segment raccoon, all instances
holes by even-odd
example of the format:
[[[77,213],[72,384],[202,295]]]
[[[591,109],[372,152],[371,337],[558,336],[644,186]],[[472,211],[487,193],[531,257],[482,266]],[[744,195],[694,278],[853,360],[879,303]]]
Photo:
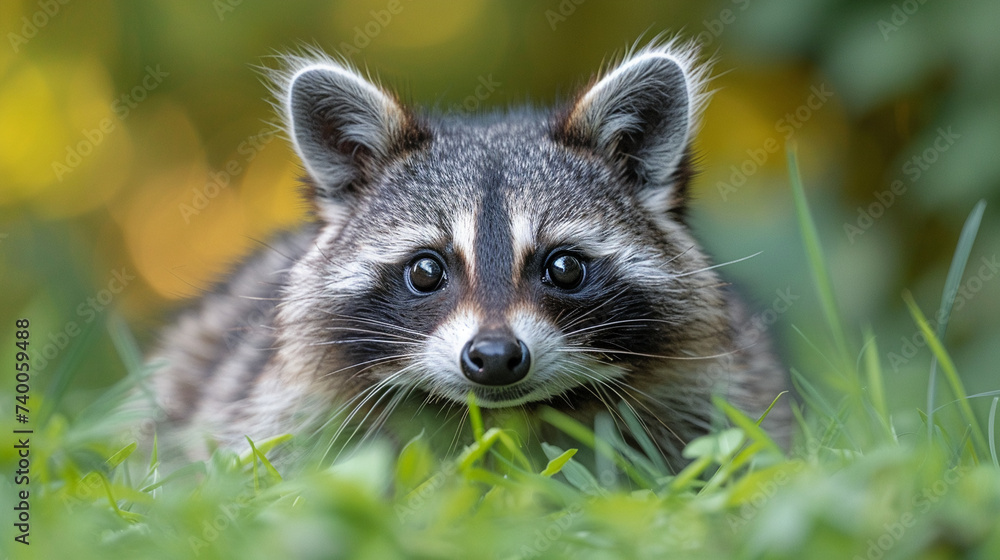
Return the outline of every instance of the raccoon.
[[[760,415],[786,386],[786,376],[762,334],[698,244],[685,220],[694,160],[692,142],[706,98],[707,69],[692,46],[660,41],[630,52],[604,70],[567,103],[552,110],[525,107],[471,116],[415,110],[345,62],[315,52],[287,57],[273,78],[277,109],[304,168],[304,189],[314,211],[312,222],[267,244],[169,328],[156,355],[167,364],[155,374],[155,391],[165,418],[160,431],[205,433],[218,444],[234,447],[280,434],[308,432],[339,417],[375,427],[404,402],[443,411],[464,410],[470,393],[484,410],[514,410],[531,416],[543,404],[591,424],[598,413],[628,406],[671,465],[680,465],[683,446],[712,427],[712,394],[719,394],[751,415]],[[789,409],[779,406],[768,417],[773,430],[780,433],[789,424]]]

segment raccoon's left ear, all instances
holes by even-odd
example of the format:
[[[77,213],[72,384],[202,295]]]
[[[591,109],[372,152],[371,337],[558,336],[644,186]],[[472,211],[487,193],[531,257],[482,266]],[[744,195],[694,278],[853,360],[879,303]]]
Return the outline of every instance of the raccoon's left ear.
[[[619,168],[642,187],[641,198],[652,210],[665,211],[683,206],[688,170],[689,145],[703,98],[702,89],[704,70],[696,67],[690,49],[675,49],[668,45],[640,50],[607,73],[580,95],[556,130],[556,136],[565,143],[593,150]]]

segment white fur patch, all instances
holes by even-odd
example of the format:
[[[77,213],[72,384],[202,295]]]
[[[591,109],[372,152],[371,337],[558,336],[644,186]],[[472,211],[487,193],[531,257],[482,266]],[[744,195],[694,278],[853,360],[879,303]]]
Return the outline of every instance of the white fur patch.
[[[540,317],[532,308],[523,306],[512,309],[508,316],[508,321],[516,337],[528,347],[531,359],[531,367],[526,378],[533,383],[543,384],[551,380],[553,370],[557,367],[556,358],[556,350],[565,343],[563,336],[548,320]]]
[[[463,347],[478,331],[481,319],[473,308],[466,306],[461,306],[428,338],[418,360],[420,372],[416,379],[404,379],[399,382],[410,387],[414,385],[433,393],[441,393],[460,402],[464,402],[465,390],[461,390],[468,382],[461,370],[461,352]]]
[[[533,218],[527,213],[520,210],[514,210],[515,204],[507,204],[511,209],[510,223],[513,252],[513,264],[512,279],[516,286],[521,275],[523,265],[528,256],[536,249],[535,227]]]
[[[475,244],[477,224],[475,211],[461,214],[454,218],[451,224],[451,238],[455,249],[465,259],[467,276],[474,286],[476,279]]]
[[[368,263],[382,263],[386,264],[406,261],[422,248],[444,245],[449,234],[442,226],[428,222],[424,224],[399,224],[395,226],[391,234],[371,235],[372,239],[361,247],[355,259]]]

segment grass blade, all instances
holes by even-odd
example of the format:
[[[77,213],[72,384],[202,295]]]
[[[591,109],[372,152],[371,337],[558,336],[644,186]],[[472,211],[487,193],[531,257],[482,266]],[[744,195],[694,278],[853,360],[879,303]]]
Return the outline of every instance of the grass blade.
[[[595,436],[594,432],[576,420],[550,407],[543,407],[540,411],[539,415],[542,420],[558,429],[583,444],[608,457],[632,479],[638,485],[642,488],[655,488],[654,482],[638,471],[635,467],[613,448],[611,444]]]
[[[869,399],[875,409],[883,420],[888,420],[888,409],[885,398],[885,392],[883,380],[883,375],[878,355],[877,343],[870,326],[864,329],[864,336],[867,341],[863,350],[863,354]]]
[[[550,477],[560,472],[565,465],[576,453],[578,449],[569,449],[549,461],[545,469],[540,474],[545,477]]]
[[[943,340],[954,302],[974,242],[983,216],[986,204],[985,200],[980,200],[971,212],[964,225],[947,275],[941,303],[937,317],[940,321],[937,330],[937,336],[939,340]],[[928,383],[927,400],[927,407],[928,415],[932,421],[935,406],[936,378],[938,361],[936,355],[932,360]],[[932,422],[928,422],[928,439],[932,437]]]
[[[481,412],[476,401],[474,393],[470,391],[467,396],[467,400],[469,413],[469,417],[473,433],[477,441],[482,441],[485,432]]]
[[[989,443],[991,458],[995,467],[1000,468],[1000,463],[997,456],[995,441],[996,441],[995,426],[995,422],[998,403],[1000,401],[1000,397],[995,397],[992,402],[989,418],[988,431]]]
[[[112,455],[106,462],[109,468],[113,470],[132,454],[137,449],[137,445],[134,441]]]
[[[100,321],[93,321],[84,325],[79,336],[70,343],[63,359],[59,361],[57,367],[49,375],[52,380],[45,392],[39,413],[38,426],[45,426],[53,413],[58,409],[70,386],[71,381],[81,369],[80,365],[86,351],[97,342],[97,325]]]
[[[878,352],[878,346],[870,325],[865,327],[863,337],[868,341],[864,346],[862,356],[864,362],[867,381],[867,396],[877,419],[888,437],[888,442],[895,439],[892,433],[890,417],[885,396],[884,379]]]
[[[726,415],[734,425],[742,429],[748,438],[759,443],[765,448],[770,450],[780,456],[783,456],[783,451],[756,422],[728,403],[718,396],[714,396],[712,399],[714,405],[725,413]]]
[[[988,448],[986,440],[971,408],[966,392],[952,360],[931,328],[926,319],[909,292],[904,292],[903,297],[913,316],[918,326],[925,336],[930,347],[940,363],[946,378],[958,403],[960,410],[972,432],[974,443],[980,452],[985,452]],[[933,420],[929,415],[928,419]]]
[[[756,425],[760,426],[770,413],[773,408],[777,403],[782,396],[788,393],[788,391],[782,391],[775,397],[767,408],[760,416],[756,421]]]
[[[121,316],[112,312],[106,325],[113,344],[125,367],[127,372],[131,375],[139,373],[143,368],[144,361],[143,354],[131,331]]]
[[[810,268],[822,309],[833,337],[843,365],[849,364],[849,354],[835,299],[833,289],[816,226],[808,206],[798,165],[795,147],[790,144],[787,149],[788,166],[798,219],[805,248],[810,264]]]

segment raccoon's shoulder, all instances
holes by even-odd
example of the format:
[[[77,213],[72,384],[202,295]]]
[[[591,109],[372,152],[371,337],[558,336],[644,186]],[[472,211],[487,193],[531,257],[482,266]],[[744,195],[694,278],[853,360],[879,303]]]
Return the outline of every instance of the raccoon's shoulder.
[[[218,391],[220,377],[243,377],[230,371],[224,376],[219,373],[221,369],[242,369],[245,375],[256,375],[269,357],[272,335],[271,324],[275,309],[285,291],[290,268],[306,253],[316,237],[318,226],[311,224],[297,230],[280,234],[263,243],[252,253],[236,265],[226,277],[207,291],[191,306],[181,311],[171,326],[163,332],[153,358],[164,364],[155,377],[155,392],[161,408],[169,420],[176,421],[189,417],[200,406],[205,394]]]

